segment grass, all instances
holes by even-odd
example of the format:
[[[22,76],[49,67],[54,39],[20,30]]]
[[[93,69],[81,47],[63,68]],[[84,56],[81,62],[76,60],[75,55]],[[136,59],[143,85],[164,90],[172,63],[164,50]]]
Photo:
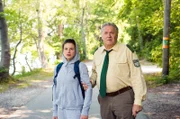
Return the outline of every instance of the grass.
[[[161,73],[155,73],[153,74],[144,74],[144,75],[146,82],[147,86],[150,88],[154,88],[165,84],[172,83],[180,83],[180,80],[179,75],[177,76],[171,74],[171,75],[164,77],[163,78]]]
[[[0,93],[6,91],[8,88],[8,84],[6,83],[1,83],[0,86]]]
[[[145,79],[146,81],[147,87],[152,88],[156,88],[154,87],[160,86],[164,84],[164,80],[162,78],[160,73],[155,73],[153,74],[144,74]]]
[[[53,77],[53,70],[51,69],[36,69],[31,72],[27,72],[20,75],[16,75],[16,76],[9,78],[11,79],[5,82],[1,82],[0,85],[0,92],[3,92],[11,88],[25,88],[32,85],[33,82],[41,80],[44,80],[53,79],[49,77]]]

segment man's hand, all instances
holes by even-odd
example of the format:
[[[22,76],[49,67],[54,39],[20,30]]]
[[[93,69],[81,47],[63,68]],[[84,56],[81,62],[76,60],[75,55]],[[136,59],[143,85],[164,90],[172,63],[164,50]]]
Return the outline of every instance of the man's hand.
[[[58,117],[56,116],[54,116],[53,119],[58,119]]]
[[[86,91],[88,89],[88,85],[86,83],[82,82],[83,89]]]
[[[132,113],[135,118],[137,114],[137,113],[141,111],[142,110],[142,106],[138,105],[136,105],[134,104],[132,109]]]
[[[81,115],[80,119],[88,119],[88,116],[84,115]]]

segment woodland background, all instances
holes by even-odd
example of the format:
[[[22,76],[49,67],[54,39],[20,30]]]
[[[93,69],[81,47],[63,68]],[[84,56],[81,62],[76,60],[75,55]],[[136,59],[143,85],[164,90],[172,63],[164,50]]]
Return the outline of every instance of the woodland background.
[[[81,60],[92,59],[94,51],[102,45],[100,34],[101,25],[107,22],[114,22],[119,27],[119,41],[131,45],[138,55],[140,59],[144,59],[155,63],[162,67],[162,48],[164,16],[164,0],[0,0],[0,82],[1,82],[10,78],[7,77],[19,74],[23,74],[41,68],[47,68],[49,65],[56,64],[61,61],[61,46],[64,40],[68,38],[74,38],[78,44],[81,57]],[[171,0],[170,43],[170,51],[169,62],[170,68],[169,79],[180,80],[180,37],[179,39],[180,31],[180,0]]]

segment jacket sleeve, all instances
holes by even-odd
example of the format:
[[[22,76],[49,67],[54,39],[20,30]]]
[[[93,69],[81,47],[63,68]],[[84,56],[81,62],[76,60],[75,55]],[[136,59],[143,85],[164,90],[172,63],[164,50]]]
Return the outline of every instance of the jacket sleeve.
[[[82,115],[87,115],[88,116],[89,111],[92,100],[92,88],[89,77],[87,68],[85,64],[81,62],[80,65],[80,71],[81,81],[87,84],[88,86],[88,88],[85,92],[85,96],[83,108],[81,114]]]
[[[57,113],[58,107],[56,103],[56,86],[53,81],[52,91],[52,95],[53,105],[53,116],[57,116],[58,114],[57,115],[58,111]],[[56,67],[54,71],[54,77],[56,73]]]
[[[142,73],[141,67],[137,56],[136,53],[133,52],[127,48],[127,53],[128,61],[130,69],[130,78],[132,86],[135,96],[134,104],[138,105],[142,105],[142,101],[145,100],[146,95],[147,91],[146,83],[144,77]]]

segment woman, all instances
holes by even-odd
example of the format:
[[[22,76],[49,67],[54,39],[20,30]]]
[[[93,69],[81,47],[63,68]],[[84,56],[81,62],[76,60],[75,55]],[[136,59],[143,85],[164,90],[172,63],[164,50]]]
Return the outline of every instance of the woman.
[[[63,60],[63,64],[57,75],[56,80],[56,85],[53,86],[53,119],[88,119],[88,114],[90,107],[92,95],[92,88],[91,86],[87,68],[85,64],[81,62],[79,64],[79,69],[81,82],[86,83],[87,83],[88,87],[88,88],[85,92],[85,98],[83,98],[81,90],[80,85],[77,78],[74,78],[75,73],[74,70],[74,65],[76,61],[80,60],[80,57],[78,52],[78,48],[74,40],[75,39],[67,39],[63,44],[62,48],[63,54],[62,56]],[[54,72],[54,75],[56,75],[56,68]]]

